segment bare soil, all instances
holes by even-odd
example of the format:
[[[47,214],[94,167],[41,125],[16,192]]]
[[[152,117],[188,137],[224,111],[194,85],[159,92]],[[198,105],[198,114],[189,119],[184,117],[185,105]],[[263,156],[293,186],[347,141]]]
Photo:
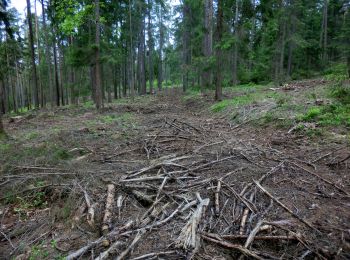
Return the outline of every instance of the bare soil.
[[[214,259],[296,259],[350,259],[350,212],[349,145],[344,141],[336,141],[325,138],[313,138],[273,126],[258,126],[250,122],[235,124],[228,117],[210,113],[208,108],[213,102],[209,97],[186,99],[175,89],[165,94],[111,105],[99,113],[91,108],[70,108],[42,111],[12,121],[6,120],[5,126],[12,139],[3,142],[0,159],[0,197],[1,201],[0,259],[63,259],[67,256],[83,259]],[[112,207],[112,218],[103,224],[108,184],[115,184],[115,194]],[[110,229],[104,235],[100,229],[106,223]],[[89,222],[94,211],[93,223]]]

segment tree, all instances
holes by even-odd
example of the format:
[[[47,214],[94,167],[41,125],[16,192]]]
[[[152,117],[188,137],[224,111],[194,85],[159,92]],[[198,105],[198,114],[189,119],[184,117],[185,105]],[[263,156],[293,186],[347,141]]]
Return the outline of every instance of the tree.
[[[103,105],[102,93],[101,78],[100,57],[100,7],[99,0],[95,0],[95,13],[96,23],[95,48],[95,71],[96,89],[95,100],[96,104],[96,108],[99,109],[104,106]]]
[[[190,6],[188,0],[184,0],[183,7],[183,46],[182,67],[183,73],[182,78],[183,90],[184,92],[188,89],[189,77],[190,55]]]
[[[206,65],[202,74],[202,87],[201,89],[210,87],[211,82],[211,74],[210,59],[212,55],[212,38],[213,34],[212,31],[213,9],[213,1],[211,0],[205,0],[204,3],[205,3],[204,10],[204,33],[203,52],[204,56]]]
[[[36,108],[39,108],[39,103],[38,86],[38,82],[36,66],[35,59],[34,40],[33,33],[32,17],[31,10],[31,5],[30,0],[27,0],[27,16],[29,32],[29,42],[31,58],[32,71],[33,93],[34,104]]]
[[[219,101],[222,100],[222,48],[220,45],[222,40],[223,34],[223,0],[218,0],[217,21],[217,29],[216,27],[218,45],[216,49],[216,62],[217,66],[216,71],[216,83],[215,100]]]

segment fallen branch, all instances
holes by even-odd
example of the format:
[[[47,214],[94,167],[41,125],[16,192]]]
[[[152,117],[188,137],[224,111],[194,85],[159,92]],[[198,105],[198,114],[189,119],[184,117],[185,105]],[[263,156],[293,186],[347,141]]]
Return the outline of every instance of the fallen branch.
[[[135,237],[131,244],[129,245],[127,249],[122,252],[117,258],[114,259],[118,260],[121,260],[125,258],[134,248],[145,232],[145,230],[141,230]]]
[[[318,178],[324,182],[334,187],[345,194],[349,196],[350,196],[350,194],[341,188],[339,187],[334,183],[328,180],[314,172],[311,171],[295,163],[290,161],[290,163],[301,169],[310,174]]]
[[[179,236],[176,243],[178,247],[184,247],[182,248],[187,249],[191,248],[194,249],[198,247],[199,246],[198,244],[199,240],[197,234],[197,229],[203,214],[203,209],[204,207],[209,205],[209,200],[208,198],[203,200],[201,199],[199,194],[197,194],[197,198],[199,199],[199,203],[194,213],[193,213],[191,218],[184,227],[183,227]]]
[[[115,193],[115,185],[113,184],[108,184],[107,189],[107,196],[105,210],[104,217],[103,217],[102,234],[105,235],[109,232],[111,224],[112,213],[114,201]],[[109,241],[107,240],[106,239],[103,243],[104,246],[109,246]]]
[[[262,187],[260,183],[256,181],[254,181],[254,182],[258,188],[275,202],[289,213],[294,217],[307,226],[316,231],[319,233],[320,233],[320,231],[307,221],[300,217],[291,210],[276,198],[263,187]]]
[[[225,241],[219,240],[203,235],[202,234],[202,238],[206,240],[217,244],[223,247],[234,249],[247,256],[250,257],[255,258],[253,259],[263,260],[263,258],[259,257],[256,253],[249,250],[237,244],[233,244]]]

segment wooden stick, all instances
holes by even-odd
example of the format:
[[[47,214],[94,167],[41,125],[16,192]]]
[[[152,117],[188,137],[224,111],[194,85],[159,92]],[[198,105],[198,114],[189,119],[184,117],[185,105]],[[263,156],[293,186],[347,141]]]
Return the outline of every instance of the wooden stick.
[[[300,217],[291,210],[276,198],[263,187],[262,187],[260,183],[256,181],[254,181],[254,182],[258,188],[275,202],[289,213],[294,217],[303,223],[307,226],[316,231],[319,233],[321,232],[317,229],[311,224],[307,221]]]
[[[256,236],[255,235],[254,240],[297,240],[298,242],[298,238],[292,234],[285,236],[271,236],[273,235],[265,236]],[[235,240],[248,239],[249,236],[247,235],[222,235],[221,237],[222,239]],[[211,237],[216,234],[206,233],[205,233],[206,235]]]
[[[153,259],[153,257],[157,257],[165,255],[175,254],[177,252],[175,251],[166,251],[164,252],[160,252],[150,253],[140,256],[130,259],[132,260],[136,260],[149,259]]]
[[[105,209],[105,213],[103,218],[102,233],[104,235],[106,235],[109,231],[110,230],[113,207],[115,195],[115,185],[113,184],[108,184],[107,187],[107,196]],[[109,246],[109,241],[106,239],[103,243],[103,244],[105,247]]]
[[[128,256],[128,255],[134,248],[145,232],[145,230],[141,230],[135,237],[131,244],[129,245],[127,249],[122,252],[117,258],[114,259],[118,260],[121,260]]]
[[[220,214],[220,208],[219,195],[221,188],[221,182],[222,181],[218,180],[217,189],[216,187],[215,196],[215,213],[218,217]]]
[[[245,244],[244,245],[245,248],[248,248],[252,243],[257,234],[260,230],[261,225],[263,224],[263,220],[260,220],[256,225],[254,229],[252,230],[247,239]]]
[[[240,229],[239,234],[242,235],[244,234],[245,227],[247,218],[248,218],[249,212],[249,208],[245,208],[243,212],[242,218],[241,221]],[[254,196],[254,193],[251,193],[249,200],[250,201],[252,201]]]
[[[212,242],[224,247],[237,250],[247,256],[250,257],[255,258],[253,259],[264,260],[255,253],[237,244],[233,244],[225,241],[219,240],[203,235],[201,237],[208,241]]]
[[[349,196],[350,196],[350,194],[341,188],[336,185],[336,184],[328,180],[314,172],[311,171],[293,162],[289,161],[292,164],[308,173],[318,178],[324,182],[334,187],[345,194]]]

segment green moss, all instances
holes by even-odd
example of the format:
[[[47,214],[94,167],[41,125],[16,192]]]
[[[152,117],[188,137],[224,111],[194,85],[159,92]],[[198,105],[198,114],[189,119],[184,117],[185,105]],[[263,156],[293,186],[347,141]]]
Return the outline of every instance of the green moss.
[[[224,110],[230,105],[231,101],[229,100],[224,100],[222,101],[221,101],[215,104],[210,107],[211,111],[216,112],[220,112]]]
[[[313,107],[309,109],[306,114],[303,115],[302,118],[303,121],[311,121],[317,117],[322,113],[322,111],[320,107]]]

